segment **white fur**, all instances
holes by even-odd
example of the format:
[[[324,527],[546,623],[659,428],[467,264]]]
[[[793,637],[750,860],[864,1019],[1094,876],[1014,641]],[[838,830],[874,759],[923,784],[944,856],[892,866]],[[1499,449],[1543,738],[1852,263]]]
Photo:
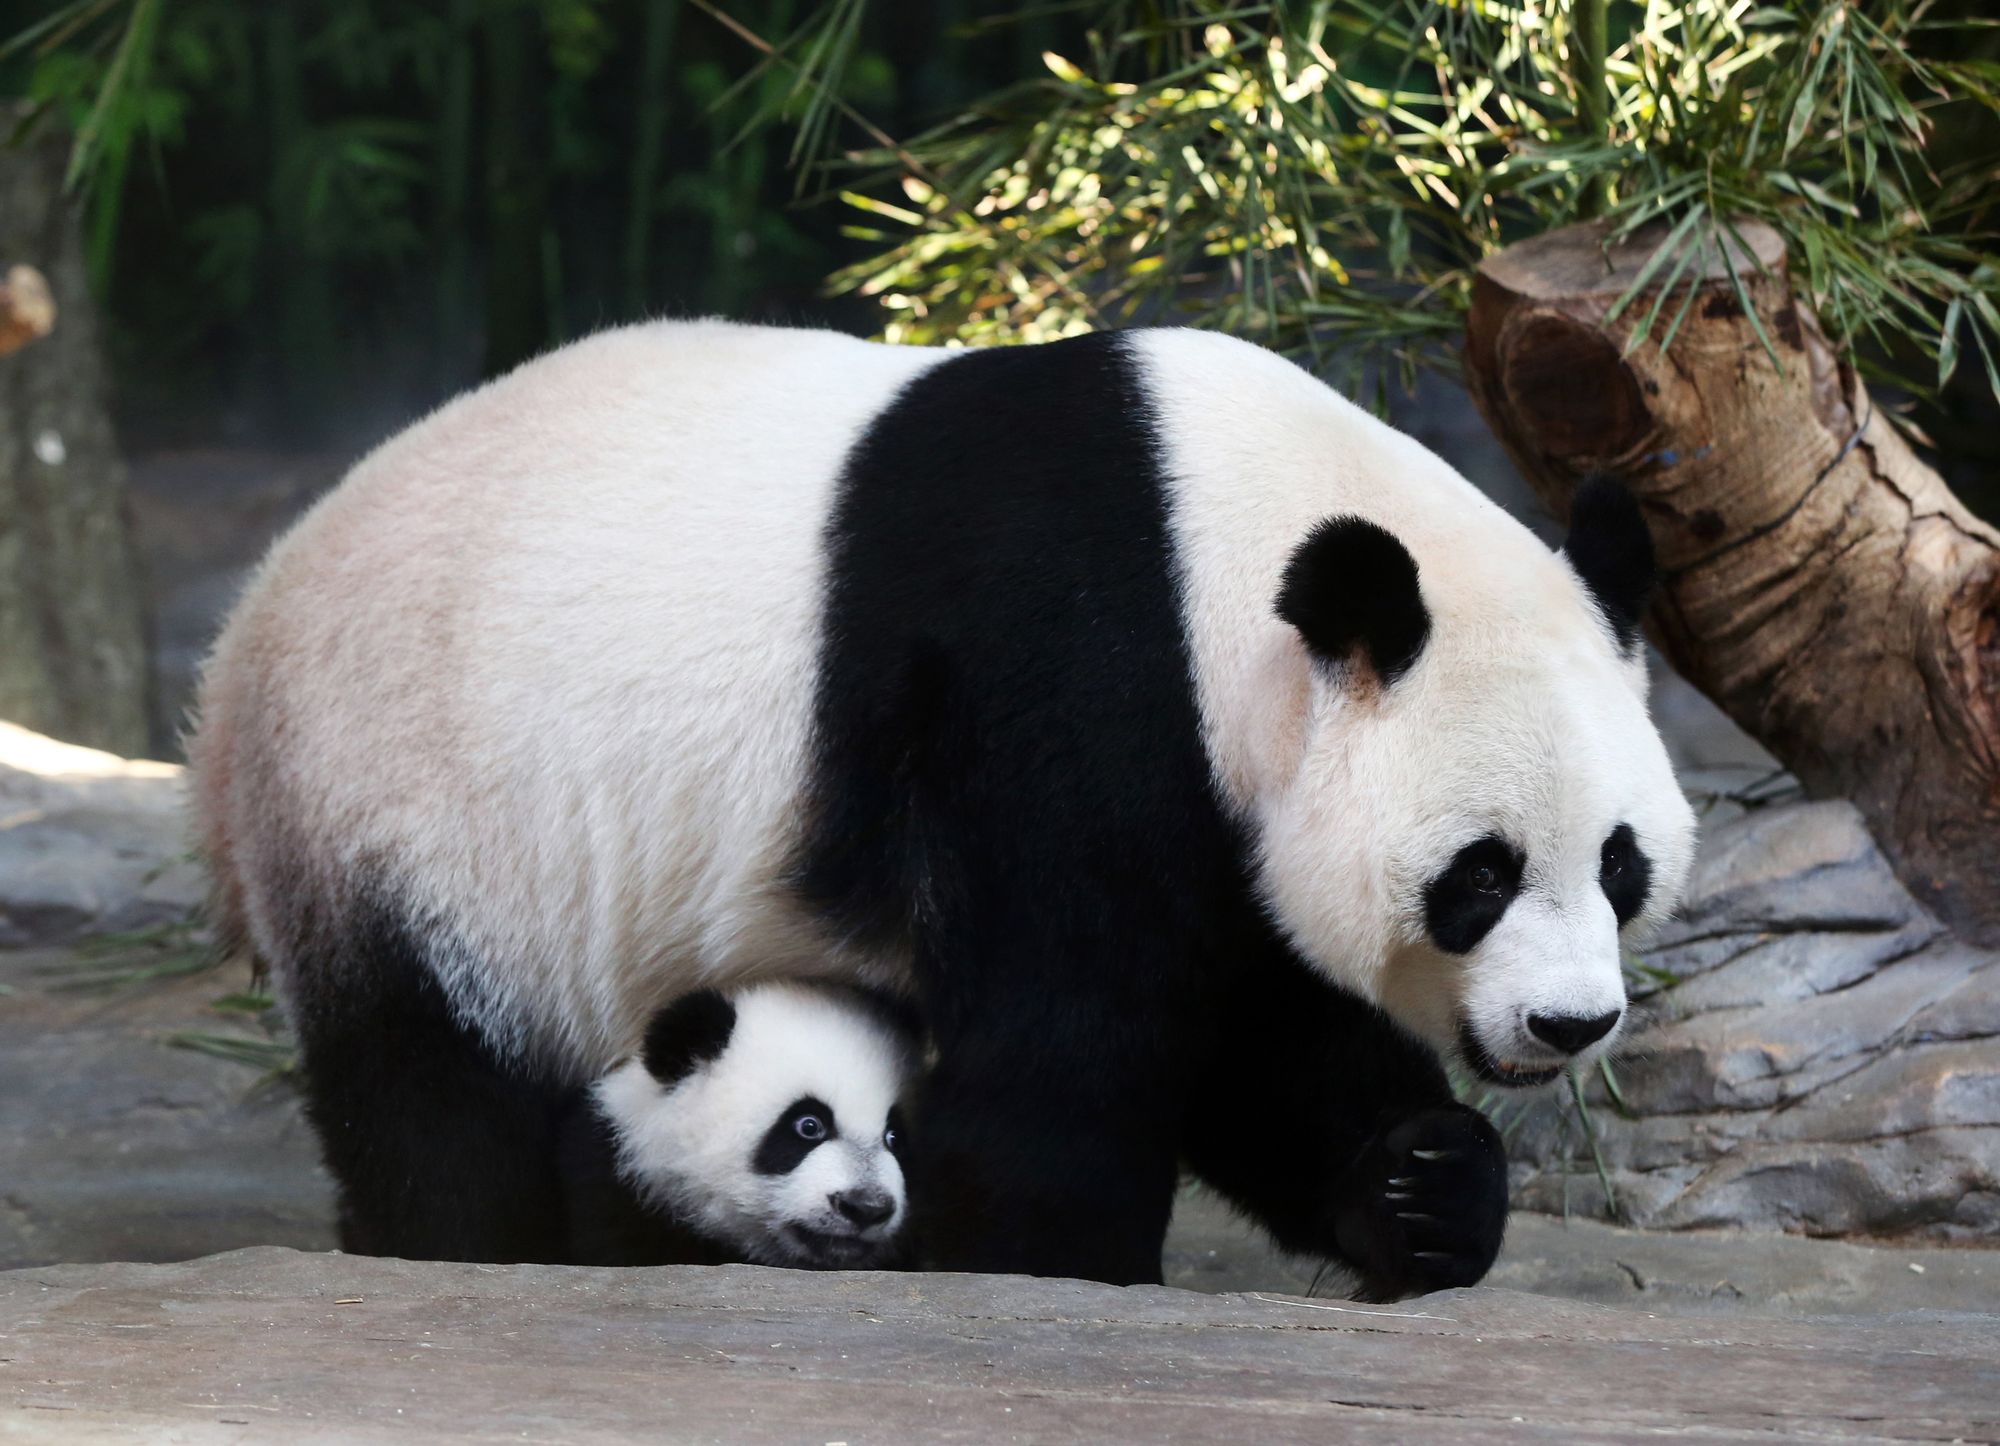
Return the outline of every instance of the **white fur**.
[[[824,527],[845,453],[894,392],[944,353],[875,346],[836,335],[701,322],[628,326],[564,348],[450,404],[372,453],[276,547],[236,611],[207,668],[194,759],[209,850],[225,874],[246,881],[240,911],[265,958],[284,959],[265,900],[295,888],[298,867],[331,891],[359,860],[386,862],[395,881],[422,889],[413,905],[449,922],[479,967],[443,970],[456,1006],[505,1053],[537,1055],[582,1078],[629,1050],[653,1008],[679,992],[770,976],[893,981],[896,961],[848,957],[809,924],[778,883],[797,824],[816,664]]]
[[[848,1243],[841,1263],[866,1266],[883,1256],[906,1221],[906,1191],[901,1166],[884,1141],[889,1113],[910,1082],[915,1063],[912,1045],[873,1012],[827,989],[771,983],[735,992],[735,1026],[721,1055],[664,1091],[639,1059],[626,1060],[592,1088],[617,1134],[620,1173],[636,1190],[703,1234],[730,1246],[753,1263],[777,1265],[825,1264],[790,1231],[798,1227]],[[781,1175],[759,1175],[750,1163],[767,1130],[794,1102],[808,1095],[830,1106],[837,1137],[816,1145],[796,1169]],[[832,1195],[871,1186],[887,1191],[896,1207],[888,1221],[857,1231],[832,1206]]]
[[[1525,1030],[1528,1014],[1596,1015],[1624,1006],[1616,920],[1598,882],[1599,848],[1617,822],[1630,822],[1653,867],[1653,892],[1634,933],[1658,921],[1678,903],[1692,859],[1693,819],[1645,708],[1644,667],[1621,653],[1570,567],[1438,458],[1276,356],[1215,334],[1179,330],[1138,334],[1171,477],[1172,521],[1199,700],[1219,787],[1260,839],[1260,883],[1277,917],[1307,958],[1447,1052],[1466,1021],[1497,1060],[1541,1066],[1554,1057]],[[1300,637],[1273,611],[1285,564],[1312,525],[1331,514],[1361,515],[1391,531],[1415,557],[1433,629],[1414,667],[1391,687],[1310,660]],[[1522,893],[1493,932],[1462,960],[1429,945],[1421,891],[1462,846],[1490,832],[1518,843],[1529,854]]]

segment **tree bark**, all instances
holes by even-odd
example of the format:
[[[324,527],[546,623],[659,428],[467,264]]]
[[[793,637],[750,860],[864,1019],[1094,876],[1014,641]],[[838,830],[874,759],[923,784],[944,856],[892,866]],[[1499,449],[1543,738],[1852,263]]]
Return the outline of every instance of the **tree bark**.
[[[139,592],[124,517],[125,472],[103,401],[105,383],[76,210],[60,195],[67,147],[62,137],[49,136],[20,149],[0,148],[0,256],[34,261],[46,276],[63,324],[30,348],[0,359],[0,718],[70,741],[129,755],[146,750],[145,663]]]
[[[1978,940],[2000,943],[2000,532],[1973,516],[1913,453],[1790,290],[1781,239],[1766,227],[1746,225],[1733,259],[1776,358],[1739,302],[1722,255],[1711,252],[1692,263],[1695,292],[1670,351],[1631,337],[1653,306],[1650,295],[1609,316],[1661,239],[1645,233],[1606,251],[1599,227],[1585,225],[1547,234],[1489,258],[1476,275],[1466,338],[1466,368],[1475,402],[1539,495],[1560,517],[1578,480],[1593,473],[1620,478],[1639,500],[1652,526],[1663,572],[1649,631],[1672,663],[1793,770],[1813,795],[1853,798],[1908,884],[1947,920]],[[1684,278],[1660,313],[1655,338],[1688,297]]]

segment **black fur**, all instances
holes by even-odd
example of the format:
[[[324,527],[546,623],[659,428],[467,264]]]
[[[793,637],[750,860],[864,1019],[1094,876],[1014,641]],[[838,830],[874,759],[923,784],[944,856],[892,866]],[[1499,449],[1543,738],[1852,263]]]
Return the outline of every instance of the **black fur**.
[[[1487,835],[1465,846],[1426,887],[1424,897],[1426,924],[1433,944],[1451,954],[1467,954],[1497,925],[1518,892],[1526,861],[1520,851],[1497,836]]]
[[[306,1108],[339,1189],[339,1236],[344,1251],[419,1259],[547,1262],[565,1259],[565,1230],[556,1167],[556,1122],[563,1096],[560,1085],[499,1059],[455,1016],[433,975],[433,962],[451,943],[442,930],[417,924],[386,890],[367,887],[350,910],[330,917],[310,908],[292,921],[291,966]]]
[[[1478,1283],[1489,1270],[1501,1246],[1507,1216],[1507,1179],[1505,1147],[1493,1125],[1479,1111],[1456,1104],[1407,1115],[1372,1141],[1352,1170],[1362,1185],[1352,1191],[1335,1221],[1336,1237],[1345,1258],[1380,1263],[1376,1271],[1364,1277],[1359,1299],[1379,1301]]]
[[[797,1168],[812,1151],[827,1141],[838,1137],[837,1123],[832,1109],[817,1098],[805,1097],[795,1102],[771,1124],[752,1156],[752,1168],[758,1173],[768,1175],[786,1174]],[[808,1118],[817,1122],[821,1133],[809,1135],[801,1132],[800,1123]]]
[[[1359,1298],[1380,1301],[1478,1281],[1496,1258],[1507,1214],[1504,1146],[1482,1114],[1455,1102],[1437,1055],[1369,1005],[1326,982],[1272,939],[1231,959],[1212,984],[1210,1027],[1189,1063],[1183,1132],[1187,1162],[1203,1179],[1265,1226],[1285,1250],[1338,1260],[1354,1271]],[[1416,1149],[1445,1151],[1438,1159],[1417,1159]]]
[[[1651,874],[1650,860],[1640,847],[1630,825],[1620,822],[1606,839],[1601,850],[1600,883],[1621,928],[1632,920],[1643,908],[1650,892]]]
[[[733,1033],[737,1013],[733,1002],[717,990],[703,988],[680,997],[655,1013],[643,1038],[642,1057],[647,1072],[665,1089],[673,1087],[700,1066],[721,1057]]]
[[[646,1202],[617,1172],[617,1130],[586,1087],[573,1091],[559,1120],[558,1165],[562,1187],[566,1235],[563,1259],[572,1264],[633,1266],[731,1263],[740,1257],[682,1224],[667,1211]]]
[[[1430,633],[1430,616],[1420,593],[1417,563],[1401,542],[1384,528],[1357,516],[1334,516],[1320,521],[1297,547],[1288,563],[1276,604],[1277,615],[1297,629],[1315,655],[1328,662],[1346,662],[1357,648],[1363,650],[1372,669],[1384,683],[1392,683],[1416,661]]]
[[[1620,647],[1630,652],[1637,647],[1640,627],[1655,584],[1656,568],[1653,540],[1639,505],[1623,487],[1605,478],[1592,478],[1580,484],[1572,503],[1569,533],[1562,550],[1611,627]]]
[[[1301,1250],[1342,1251],[1342,1220],[1378,1210],[1384,1186],[1371,1154],[1404,1119],[1454,1105],[1437,1059],[1368,1007],[1310,976],[1277,936],[1251,886],[1246,843],[1214,794],[1183,643],[1158,452],[1136,370],[1121,338],[1100,335],[1042,346],[967,353],[918,378],[871,426],[850,459],[828,535],[829,587],[817,697],[815,807],[797,872],[798,887],[844,935],[910,948],[938,1060],[919,1097],[911,1194],[923,1254],[935,1266],[1154,1282],[1181,1155]],[[1374,1290],[1431,1278],[1404,1239],[1348,1229],[1351,1259]],[[1407,663],[1408,625],[1379,664]],[[1314,628],[1339,627],[1315,592]]]

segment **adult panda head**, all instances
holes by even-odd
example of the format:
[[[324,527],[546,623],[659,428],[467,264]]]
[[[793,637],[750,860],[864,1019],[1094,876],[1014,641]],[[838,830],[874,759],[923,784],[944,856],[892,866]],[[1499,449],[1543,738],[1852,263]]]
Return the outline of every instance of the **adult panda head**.
[[[1653,579],[1652,543],[1635,502],[1613,483],[1591,483],[1578,490],[1569,537],[1554,558],[1513,551],[1497,562],[1448,528],[1424,537],[1420,555],[1386,527],[1356,516],[1329,516],[1295,544],[1276,599],[1276,612],[1302,642],[1309,674],[1291,762],[1261,803],[1261,875],[1274,910],[1307,956],[1489,1083],[1532,1087],[1611,1047],[1627,1014],[1622,957],[1628,939],[1660,921],[1677,903],[1692,859],[1694,820],[1647,714],[1639,626]]]
[[[640,1054],[614,1068],[592,1088],[616,1149],[618,1174],[651,1206],[734,1257],[751,1263],[810,1268],[872,1268],[892,1259],[908,1214],[902,1161],[906,1140],[900,1103],[917,1066],[914,1032],[884,1001],[851,990],[820,985],[764,984],[725,993],[705,988],[678,998],[652,1018]]]

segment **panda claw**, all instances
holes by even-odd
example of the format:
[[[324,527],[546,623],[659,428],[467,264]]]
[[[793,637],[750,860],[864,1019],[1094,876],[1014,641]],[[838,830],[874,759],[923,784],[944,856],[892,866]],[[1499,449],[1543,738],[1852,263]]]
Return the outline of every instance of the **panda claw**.
[[[1451,1253],[1443,1251],[1419,1251],[1414,1253],[1414,1258],[1418,1260],[1435,1263],[1449,1262],[1454,1258]]]
[[[1413,1176],[1391,1177],[1388,1182],[1389,1186],[1395,1189],[1409,1189],[1418,1183],[1417,1177]]]
[[[1438,1225],[1443,1223],[1434,1215],[1426,1215],[1422,1210],[1398,1210],[1395,1217],[1399,1220],[1408,1220],[1430,1225]]]
[[[1449,1150],[1437,1150],[1415,1149],[1411,1151],[1413,1158],[1422,1161],[1431,1162],[1450,1159],[1455,1157],[1457,1152]]]
[[[1401,1203],[1410,1201],[1416,1198],[1414,1192],[1406,1190],[1391,1190],[1385,1192],[1383,1198],[1387,1201],[1393,1203]]]

